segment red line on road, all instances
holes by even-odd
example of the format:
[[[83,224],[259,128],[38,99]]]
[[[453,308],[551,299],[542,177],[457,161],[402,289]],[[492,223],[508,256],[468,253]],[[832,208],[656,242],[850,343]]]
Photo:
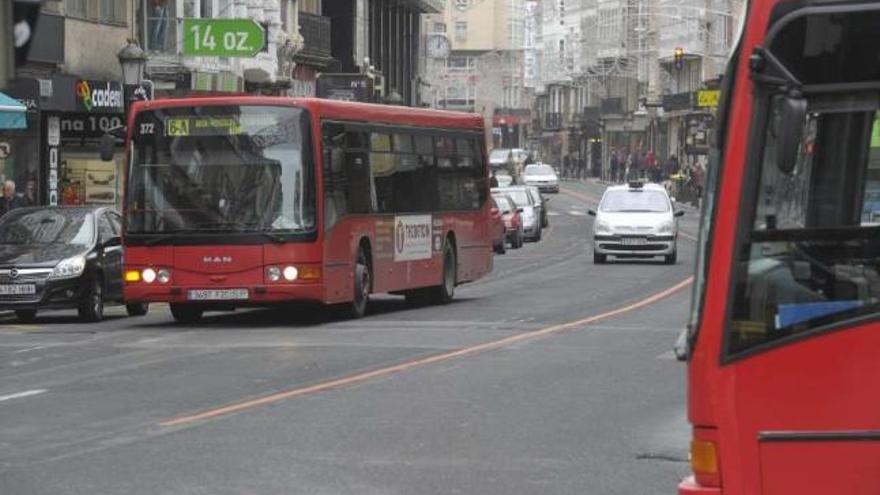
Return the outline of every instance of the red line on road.
[[[159,426],[168,427],[182,426],[246,410],[292,398],[354,384],[416,368],[461,357],[475,355],[523,341],[532,340],[573,329],[630,312],[651,304],[669,296],[691,284],[694,277],[688,278],[668,288],[645,298],[619,308],[566,323],[550,326],[539,330],[522,333],[481,344],[410,361],[395,365],[302,387],[279,392],[254,399],[239,402],[193,414],[180,416],[159,422]]]

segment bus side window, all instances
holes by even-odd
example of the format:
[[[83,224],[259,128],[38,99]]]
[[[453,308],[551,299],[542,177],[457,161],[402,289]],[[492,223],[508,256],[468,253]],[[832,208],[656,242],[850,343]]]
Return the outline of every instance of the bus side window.
[[[344,126],[337,124],[325,124],[323,129],[324,141],[323,187],[324,193],[324,224],[325,230],[331,229],[347,212],[345,188],[345,161],[346,147]]]
[[[368,158],[369,152],[368,134],[355,130],[349,130],[346,135],[345,173],[346,181],[346,193],[348,212],[354,214],[366,214],[375,212],[375,193],[372,174]]]

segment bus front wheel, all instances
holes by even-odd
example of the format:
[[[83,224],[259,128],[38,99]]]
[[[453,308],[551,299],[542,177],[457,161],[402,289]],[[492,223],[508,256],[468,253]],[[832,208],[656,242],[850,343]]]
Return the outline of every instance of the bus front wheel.
[[[354,268],[353,293],[353,300],[349,303],[345,303],[345,312],[348,317],[353,318],[359,318],[364,317],[369,299],[371,284],[371,275],[369,265],[365,254],[363,248],[359,248]]]
[[[197,323],[202,317],[203,313],[203,309],[189,304],[184,304],[170,303],[170,310],[175,321],[179,323]]]

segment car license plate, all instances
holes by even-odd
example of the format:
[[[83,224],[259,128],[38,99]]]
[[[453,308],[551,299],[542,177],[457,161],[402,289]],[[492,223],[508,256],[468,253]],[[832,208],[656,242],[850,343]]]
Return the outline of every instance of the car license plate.
[[[631,238],[623,237],[622,240],[622,244],[626,246],[646,245],[646,239],[639,237]]]
[[[188,291],[188,300],[211,301],[240,300],[246,300],[250,297],[247,289],[194,289]]]
[[[36,286],[33,284],[16,284],[14,285],[0,285],[0,295],[31,295],[36,293]]]

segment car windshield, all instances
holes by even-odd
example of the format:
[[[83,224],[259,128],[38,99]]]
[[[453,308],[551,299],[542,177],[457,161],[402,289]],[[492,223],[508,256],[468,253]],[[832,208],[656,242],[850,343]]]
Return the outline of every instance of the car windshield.
[[[490,162],[496,163],[501,162],[506,162],[510,157],[510,149],[495,149],[490,152],[489,159],[490,157]]]
[[[555,173],[552,167],[548,165],[530,165],[525,168],[524,175],[554,175]]]
[[[494,199],[497,205],[500,212],[506,214],[512,212],[513,208],[509,200],[505,197],[501,197],[495,196]]]
[[[29,209],[15,210],[4,216],[0,222],[0,244],[30,245],[55,244],[90,245],[94,239],[94,218],[89,210],[79,209],[71,209],[48,208],[44,209]]]
[[[503,192],[510,196],[517,206],[523,207],[532,206],[532,202],[530,196],[526,190],[507,190]]]
[[[203,106],[162,109],[139,114],[135,130],[127,209],[129,233],[151,233],[193,231],[266,231],[299,232],[314,230],[316,223],[314,184],[307,113],[299,108],[259,106]]]
[[[610,191],[606,194],[601,203],[600,210],[604,212],[665,212],[669,211],[670,207],[666,194],[660,191],[642,190],[620,190],[616,191]]]

